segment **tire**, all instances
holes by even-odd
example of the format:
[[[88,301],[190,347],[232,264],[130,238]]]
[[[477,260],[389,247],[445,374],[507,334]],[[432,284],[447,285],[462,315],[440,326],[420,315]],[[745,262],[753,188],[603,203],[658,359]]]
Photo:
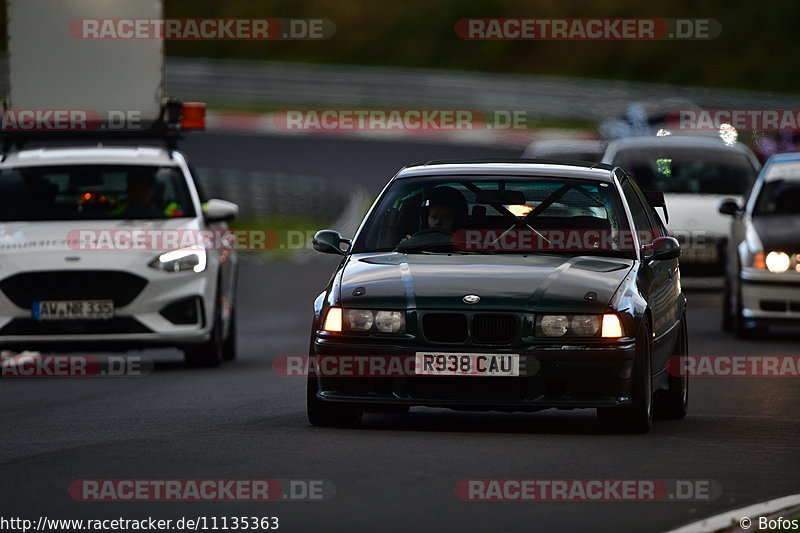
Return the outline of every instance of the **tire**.
[[[202,344],[184,349],[184,359],[187,365],[195,367],[213,367],[218,366],[222,363],[224,348],[224,341],[222,337],[221,304],[221,300],[218,286],[218,293],[215,304],[213,323],[209,340]]]
[[[688,411],[688,405],[689,383],[688,376],[675,376],[669,373],[668,380],[668,391],[661,390],[656,393],[654,406],[656,416],[663,419],[679,420],[685,417]],[[673,356],[688,356],[688,339],[685,315],[681,320],[679,327],[680,329]],[[682,364],[677,368],[683,368]]]
[[[636,351],[633,371],[631,392],[632,404],[628,406],[609,408],[598,408],[597,413],[600,426],[603,430],[618,433],[647,433],[652,426],[653,412],[653,396],[650,328],[647,319],[643,319],[636,341]]]
[[[237,320],[236,309],[235,306],[231,309],[231,314],[229,318],[229,327],[227,336],[223,342],[222,355],[222,359],[225,361],[232,361],[236,359],[237,351]]]
[[[726,272],[724,279],[722,313],[721,328],[723,332],[730,333],[733,329],[734,318],[732,296],[732,288],[731,283]]]
[[[318,389],[316,377],[309,376],[307,379],[307,416],[310,423],[315,426],[328,427],[357,427],[362,420],[363,412],[361,408],[355,405],[332,403],[322,401],[317,398],[317,393]]]

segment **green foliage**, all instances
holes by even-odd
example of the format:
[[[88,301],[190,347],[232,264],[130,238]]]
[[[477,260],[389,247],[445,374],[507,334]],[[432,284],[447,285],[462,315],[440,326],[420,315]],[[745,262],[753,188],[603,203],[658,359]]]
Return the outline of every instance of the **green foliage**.
[[[800,3],[795,0],[772,0],[766,3],[741,0],[648,0],[422,0],[165,0],[166,17],[326,18],[336,23],[336,35],[325,41],[173,41],[166,44],[167,55],[417,67],[606,78],[717,87],[729,87],[796,92],[796,72],[800,71],[800,56],[796,42],[796,26],[800,16]],[[458,19],[471,17],[548,18],[583,18],[606,17],[637,18],[715,18],[722,26],[722,33],[717,39],[705,41],[469,41],[458,39],[453,28]],[[0,2],[0,18],[5,21],[5,2]],[[0,25],[0,42],[5,42],[6,28]]]
[[[331,19],[337,26],[336,34],[328,41],[188,41],[167,43],[167,53],[174,55],[247,58],[252,59],[440,68],[639,80],[687,85],[735,87],[797,92],[794,74],[800,67],[800,55],[794,42],[796,21],[800,20],[800,3],[795,0],[776,0],[766,3],[731,0],[651,0],[645,3],[638,0],[486,0],[384,0],[378,1],[356,0],[259,0],[167,0],[167,17],[306,17]],[[573,18],[612,17],[714,18],[722,24],[722,34],[717,39],[705,41],[470,41],[458,39],[452,27],[461,17],[500,17]]]

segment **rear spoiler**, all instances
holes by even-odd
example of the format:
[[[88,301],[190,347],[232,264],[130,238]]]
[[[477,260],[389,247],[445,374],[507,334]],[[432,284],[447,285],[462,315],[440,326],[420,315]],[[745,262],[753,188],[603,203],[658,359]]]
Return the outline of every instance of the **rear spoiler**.
[[[647,198],[651,204],[654,208],[662,208],[664,213],[666,223],[670,222],[669,221],[669,217],[665,200],[663,192],[659,191],[646,191],[645,194]]]

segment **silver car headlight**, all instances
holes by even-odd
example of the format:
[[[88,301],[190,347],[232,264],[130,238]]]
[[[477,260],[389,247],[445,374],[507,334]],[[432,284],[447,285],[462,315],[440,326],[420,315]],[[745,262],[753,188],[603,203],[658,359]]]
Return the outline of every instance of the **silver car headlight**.
[[[191,270],[197,273],[203,272],[207,265],[207,253],[205,248],[201,246],[196,245],[164,253],[153,259],[148,265],[153,268],[167,272],[177,272]]]
[[[788,271],[791,265],[791,258],[787,253],[780,251],[770,251],[766,256],[765,261],[765,265],[770,272],[777,273],[782,273]]]

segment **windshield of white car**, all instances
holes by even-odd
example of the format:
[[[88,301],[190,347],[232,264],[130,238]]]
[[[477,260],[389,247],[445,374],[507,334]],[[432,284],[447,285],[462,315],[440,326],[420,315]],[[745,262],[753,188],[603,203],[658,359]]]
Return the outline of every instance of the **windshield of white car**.
[[[514,178],[490,178],[483,177],[411,178],[397,180],[389,187],[364,225],[352,248],[354,253],[397,251],[404,253],[509,253],[529,255],[539,253],[557,253],[635,257],[634,243],[626,241],[631,235],[619,195],[612,184],[598,181],[548,177]]]
[[[60,166],[28,166],[3,169],[0,173],[0,221],[50,221],[83,220],[159,219],[196,216],[185,178],[179,168],[168,166],[140,165],[64,165]]]
[[[670,193],[683,193],[733,195],[742,195],[749,189],[757,175],[756,169],[746,155],[732,149],[728,151],[697,148],[639,148],[620,151],[614,159],[614,165],[623,167],[635,178],[643,190]]]

